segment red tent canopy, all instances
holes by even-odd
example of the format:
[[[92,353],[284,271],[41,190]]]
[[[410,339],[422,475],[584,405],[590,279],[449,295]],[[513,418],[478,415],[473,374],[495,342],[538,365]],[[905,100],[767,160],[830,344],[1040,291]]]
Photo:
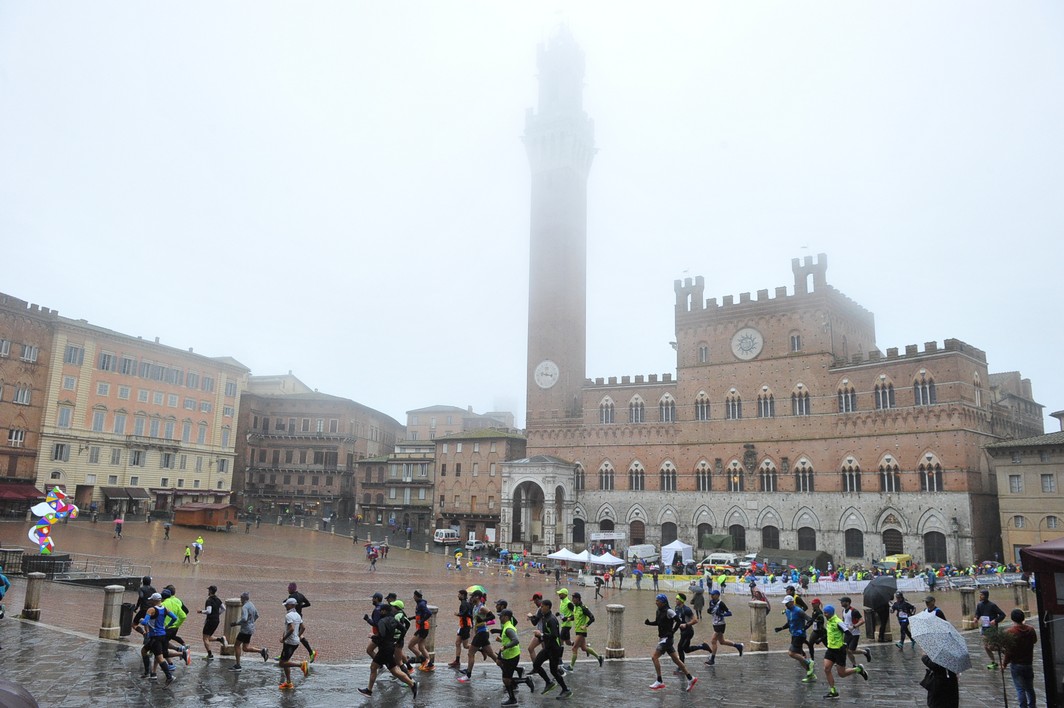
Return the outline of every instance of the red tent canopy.
[[[1022,568],[1028,572],[1064,572],[1064,538],[1021,549],[1020,553]]]

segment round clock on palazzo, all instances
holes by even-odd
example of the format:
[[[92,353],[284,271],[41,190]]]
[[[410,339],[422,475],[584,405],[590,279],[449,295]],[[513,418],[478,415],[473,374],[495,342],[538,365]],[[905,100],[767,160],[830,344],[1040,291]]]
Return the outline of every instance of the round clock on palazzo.
[[[751,327],[747,327],[740,330],[734,334],[731,340],[731,348],[734,355],[741,360],[749,360],[754,358],[762,351],[763,345],[763,337],[759,331]]]
[[[555,385],[559,378],[559,369],[556,363],[548,359],[539,363],[535,369],[534,374],[535,383],[541,388],[548,389]]]

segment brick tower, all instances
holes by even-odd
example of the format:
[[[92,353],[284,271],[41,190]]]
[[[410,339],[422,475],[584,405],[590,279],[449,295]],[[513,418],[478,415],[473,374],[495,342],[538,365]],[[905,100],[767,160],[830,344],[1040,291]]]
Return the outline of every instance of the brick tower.
[[[593,125],[582,108],[584,57],[568,30],[564,28],[538,49],[539,89],[538,110],[528,110],[524,140],[531,167],[530,249],[526,424],[530,427],[564,419],[581,420],[581,390],[586,378],[586,252],[587,179],[594,155]]]

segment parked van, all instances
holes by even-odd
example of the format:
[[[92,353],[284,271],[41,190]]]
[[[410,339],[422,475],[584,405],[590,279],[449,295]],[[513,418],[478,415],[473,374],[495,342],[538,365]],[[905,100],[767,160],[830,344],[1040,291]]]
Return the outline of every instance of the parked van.
[[[460,544],[461,540],[457,531],[449,528],[445,528],[443,529],[436,529],[433,535],[433,539],[436,544],[447,545],[455,545]]]
[[[639,560],[650,561],[655,561],[659,559],[659,554],[655,545],[651,544],[638,544],[627,547],[626,557],[629,562],[633,563]]]
[[[715,565],[728,565],[733,567],[738,567],[739,563],[739,557],[737,554],[730,552],[716,552],[709,554],[702,562]]]
[[[877,567],[890,571],[898,570],[907,571],[913,567],[913,563],[912,556],[908,554],[893,554],[885,557],[875,563]]]

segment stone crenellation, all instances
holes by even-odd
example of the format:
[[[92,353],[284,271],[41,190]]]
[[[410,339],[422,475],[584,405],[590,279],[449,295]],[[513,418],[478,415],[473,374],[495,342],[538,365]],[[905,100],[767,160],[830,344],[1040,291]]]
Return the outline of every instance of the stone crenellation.
[[[24,310],[29,314],[36,316],[42,316],[50,318],[57,318],[60,311],[39,306],[38,304],[25,301],[7,294],[0,293],[0,306],[6,306],[13,310],[20,309]]]
[[[885,355],[879,349],[874,349],[867,352],[859,352],[852,354],[849,360],[838,362],[835,368],[887,361],[892,362],[907,359],[921,358],[932,355],[946,353],[959,353],[964,354],[982,363],[986,363],[986,353],[980,349],[955,338],[944,339],[941,348],[937,341],[925,342],[922,350],[918,344],[909,344],[904,347],[904,353],[899,353],[899,347],[888,348]]]
[[[585,380],[585,388],[604,387],[631,386],[640,386],[659,383],[668,384],[672,384],[676,383],[671,373],[662,373],[659,378],[659,374],[639,375],[631,376],[627,375],[621,376],[601,377]]]

